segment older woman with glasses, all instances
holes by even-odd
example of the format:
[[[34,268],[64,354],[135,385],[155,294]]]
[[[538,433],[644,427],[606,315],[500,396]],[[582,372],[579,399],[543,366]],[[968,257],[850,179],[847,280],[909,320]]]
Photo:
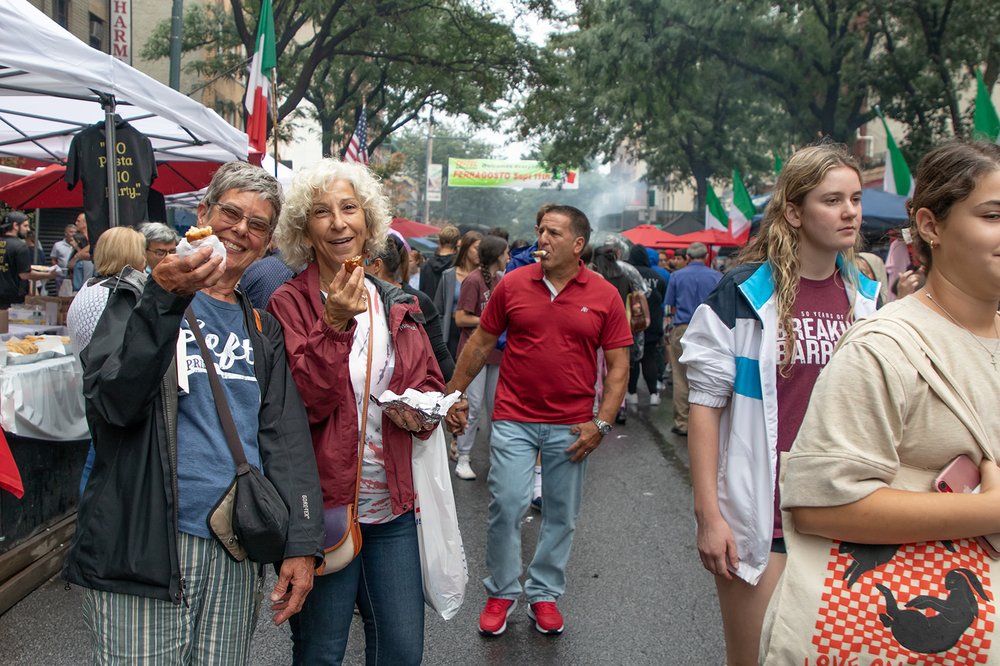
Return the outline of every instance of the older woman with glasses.
[[[295,174],[274,238],[288,266],[306,266],[305,270],[274,292],[267,308],[282,324],[290,367],[308,412],[326,508],[354,503],[360,481],[357,511],[361,524],[362,544],[360,555],[342,570],[317,577],[302,612],[292,620],[293,664],[341,664],[345,651],[355,605],[360,611],[365,629],[367,664],[419,665],[423,652],[424,606],[411,474],[413,437],[427,438],[430,433],[412,414],[383,409],[368,399],[390,389],[400,395],[409,387],[422,391],[442,391],[444,384],[415,299],[401,289],[367,274],[359,264],[348,269],[348,260],[373,257],[384,247],[391,214],[380,184],[366,167],[325,159]],[[367,414],[365,429],[360,427],[361,414]]]
[[[236,468],[219,416],[205,361],[191,325],[203,331],[209,362],[215,366],[247,461],[270,478],[289,512],[288,532],[277,583],[270,593],[275,624],[297,612],[312,583],[316,555],[321,552],[323,529],[319,480],[310,442],[308,419],[288,369],[281,330],[274,317],[254,311],[236,286],[244,270],[265,248],[282,203],[280,187],[263,169],[236,161],[218,168],[198,209],[198,227],[211,226],[227,251],[226,265],[205,246],[188,256],[167,255],[148,276],[141,271],[124,272],[112,283],[106,307],[82,356],[88,422],[97,454],[81,500],[73,543],[64,570],[65,579],[84,588],[84,617],[91,636],[91,663],[178,663],[245,664],[264,588],[263,567],[247,558],[236,562],[209,528],[207,518],[231,484]]]

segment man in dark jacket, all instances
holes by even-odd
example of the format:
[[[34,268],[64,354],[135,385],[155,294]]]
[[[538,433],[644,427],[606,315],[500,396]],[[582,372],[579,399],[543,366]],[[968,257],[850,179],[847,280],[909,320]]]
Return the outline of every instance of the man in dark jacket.
[[[226,258],[204,246],[185,256],[167,255],[148,277],[135,270],[107,286],[113,291],[90,344],[82,351],[87,416],[97,455],[80,504],[76,531],[64,571],[66,580],[85,587],[84,615],[92,640],[92,663],[145,663],[153,654],[164,663],[245,664],[263,590],[263,567],[247,558],[236,562],[209,530],[207,518],[234,478],[235,464],[223,431],[199,346],[184,317],[189,308],[204,336],[248,462],[265,472],[289,510],[289,526],[277,583],[270,595],[276,624],[299,611],[309,590],[324,535],[322,499],[306,414],[287,365],[280,325],[268,314],[254,311],[236,286],[245,268],[264,252],[282,204],[277,181],[262,169],[234,161],[219,168],[198,208],[198,227],[211,226],[226,252]]]
[[[445,225],[438,234],[439,247],[433,256],[424,263],[420,273],[420,285],[419,290],[432,297],[436,294],[438,284],[444,271],[453,266],[459,240],[461,235],[459,229],[452,225]]]

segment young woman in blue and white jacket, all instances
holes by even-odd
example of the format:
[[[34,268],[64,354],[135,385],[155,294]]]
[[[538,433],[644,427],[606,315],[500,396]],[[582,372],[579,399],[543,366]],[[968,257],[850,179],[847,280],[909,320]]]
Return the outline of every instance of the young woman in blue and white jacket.
[[[763,615],[785,560],[777,493],[778,454],[789,450],[798,430],[816,377],[829,358],[836,342],[853,320],[875,311],[878,285],[857,272],[854,254],[860,239],[862,185],[859,168],[843,146],[827,144],[804,148],[793,155],[782,169],[758,234],[742,252],[737,263],[695,313],[682,340],[682,361],[687,367],[690,390],[689,442],[699,554],[706,569],[715,575],[723,621],[729,666],[756,663]]]

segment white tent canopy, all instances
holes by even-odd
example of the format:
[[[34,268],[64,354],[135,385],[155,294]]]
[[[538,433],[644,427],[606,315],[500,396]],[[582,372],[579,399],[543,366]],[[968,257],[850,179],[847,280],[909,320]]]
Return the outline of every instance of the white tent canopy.
[[[179,160],[205,160],[222,162],[238,159],[246,160],[248,155],[248,136],[227,123],[213,111],[105,53],[90,48],[24,0],[3,0],[0,4],[0,155],[14,155],[56,162],[65,162],[72,137],[83,128],[105,119],[107,111],[113,110],[151,140],[158,161]]]

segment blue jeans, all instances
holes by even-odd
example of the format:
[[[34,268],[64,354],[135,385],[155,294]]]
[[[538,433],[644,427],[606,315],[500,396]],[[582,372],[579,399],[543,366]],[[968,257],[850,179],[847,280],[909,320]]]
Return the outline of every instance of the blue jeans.
[[[491,466],[488,478],[490,496],[487,543],[487,567],[490,575],[483,581],[489,596],[516,600],[523,591],[519,579],[522,572],[520,524],[530,502],[536,453],[541,452],[542,476],[542,518],[537,546],[528,570],[523,590],[529,602],[556,601],[565,591],[565,569],[569,559],[575,526],[581,503],[587,462],[574,463],[565,451],[578,437],[570,432],[571,425],[495,421],[493,425],[491,445]]]
[[[361,524],[362,548],[358,557],[342,571],[314,578],[314,585],[305,602],[302,611],[290,619],[293,642],[293,664],[313,665],[340,665],[344,657],[355,605],[359,610],[364,623],[367,666],[420,664],[423,654],[424,604],[418,542],[414,512],[408,512],[385,524]]]

